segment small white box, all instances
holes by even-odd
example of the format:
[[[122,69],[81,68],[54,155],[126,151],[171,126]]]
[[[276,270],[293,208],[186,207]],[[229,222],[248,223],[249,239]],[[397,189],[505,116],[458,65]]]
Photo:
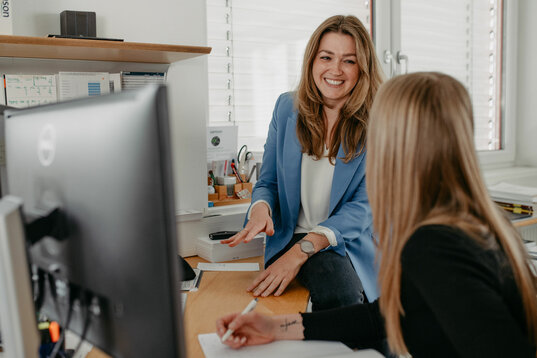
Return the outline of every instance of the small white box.
[[[234,247],[230,247],[227,245],[222,244],[217,240],[210,240],[208,237],[198,238],[196,247],[197,247],[197,255],[211,262],[221,262],[235,260],[252,257],[261,256],[264,254],[264,235],[258,235],[248,243],[241,243]]]

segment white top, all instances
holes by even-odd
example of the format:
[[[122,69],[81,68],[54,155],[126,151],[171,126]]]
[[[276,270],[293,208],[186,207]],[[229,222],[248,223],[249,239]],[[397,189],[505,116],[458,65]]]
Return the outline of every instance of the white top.
[[[297,224],[295,228],[295,233],[301,233],[314,232],[326,236],[331,246],[337,246],[337,241],[335,235],[331,229],[317,225],[328,218],[331,189],[335,165],[331,164],[328,157],[328,150],[325,149],[324,156],[316,161],[313,156],[310,156],[305,153],[302,154],[301,175],[301,204]]]
[[[327,155],[329,150],[325,149],[324,155],[321,159],[317,160],[305,153],[302,154],[301,175],[301,204],[297,224],[295,228],[295,233],[306,233],[311,232],[324,235],[332,246],[337,246],[337,242],[336,237],[333,231],[326,227],[317,225],[328,218],[331,189],[335,165],[331,164]],[[262,202],[268,204],[265,200],[257,200],[252,206]],[[248,220],[250,217],[251,209],[248,214]]]

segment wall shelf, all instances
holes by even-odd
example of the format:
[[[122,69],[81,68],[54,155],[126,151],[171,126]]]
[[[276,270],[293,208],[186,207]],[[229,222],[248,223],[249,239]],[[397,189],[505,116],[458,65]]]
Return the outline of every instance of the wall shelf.
[[[57,38],[0,35],[0,57],[27,58],[73,60],[125,62],[168,64],[194,57],[209,54],[211,47],[190,46],[159,44],[98,40],[71,39]]]

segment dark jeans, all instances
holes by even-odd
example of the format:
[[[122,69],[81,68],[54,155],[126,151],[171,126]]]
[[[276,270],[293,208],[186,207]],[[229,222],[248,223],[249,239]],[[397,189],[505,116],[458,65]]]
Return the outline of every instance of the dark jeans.
[[[312,311],[325,310],[364,302],[364,295],[362,283],[355,270],[348,256],[341,256],[330,250],[319,252],[310,257],[301,268],[297,276],[298,280],[310,291],[310,296],[312,304]],[[288,245],[276,255],[267,262],[266,267],[268,267],[282,255],[289,250],[292,246],[307,234],[295,234]]]

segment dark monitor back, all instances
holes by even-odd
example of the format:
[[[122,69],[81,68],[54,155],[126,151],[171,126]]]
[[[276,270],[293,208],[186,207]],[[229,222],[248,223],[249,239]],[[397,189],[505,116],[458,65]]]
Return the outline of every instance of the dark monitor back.
[[[70,311],[69,329],[79,334],[85,332],[86,339],[106,352],[118,357],[175,357],[184,355],[174,213],[173,189],[166,93],[166,88],[149,86],[143,89],[100,97],[79,100],[6,113],[6,154],[9,194],[23,198],[26,217],[44,214],[57,207],[61,210],[63,221],[59,237],[46,237],[31,248],[30,257],[41,278],[33,284],[43,301],[39,310],[63,324]]]

